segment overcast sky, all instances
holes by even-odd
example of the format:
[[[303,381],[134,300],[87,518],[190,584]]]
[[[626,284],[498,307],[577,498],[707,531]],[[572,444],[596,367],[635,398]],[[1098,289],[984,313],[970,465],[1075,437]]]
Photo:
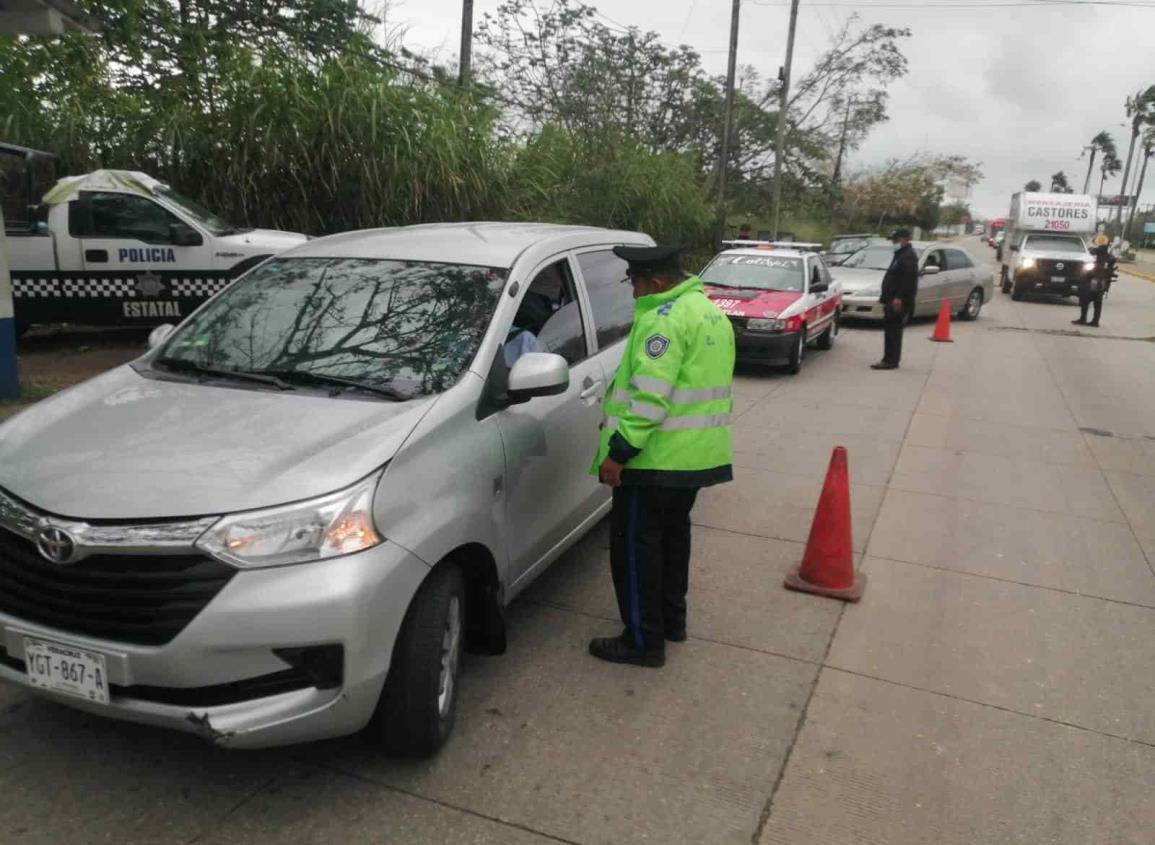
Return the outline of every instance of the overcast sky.
[[[1048,186],[1050,174],[1064,169],[1074,189],[1081,190],[1088,160],[1080,160],[1081,148],[1101,129],[1114,134],[1121,158],[1125,156],[1130,130],[1125,123],[1124,98],[1155,81],[1155,0],[1119,0],[1131,5],[1097,5],[1074,9],[1073,3],[1036,0],[830,0],[824,3],[801,1],[796,39],[795,78],[810,65],[843,21],[856,12],[863,22],[909,27],[914,35],[902,46],[910,64],[910,74],[891,88],[890,121],[875,130],[851,163],[859,167],[921,151],[960,154],[981,163],[986,179],[973,190],[972,207],[978,215],[1004,215],[1012,193],[1033,177]],[[617,23],[656,31],[671,44],[688,43],[700,52],[708,72],[725,73],[731,3],[727,0],[595,0],[589,4]],[[388,22],[407,29],[405,44],[449,60],[457,56],[460,32],[461,0],[389,0]],[[773,77],[784,58],[789,6],[780,0],[742,0],[739,61]],[[475,0],[476,18],[499,5],[500,0]],[[1142,202],[1155,202],[1155,174],[1150,173]],[[1120,192],[1120,175],[1107,184],[1106,193]],[[1097,165],[1090,192],[1098,189]]]

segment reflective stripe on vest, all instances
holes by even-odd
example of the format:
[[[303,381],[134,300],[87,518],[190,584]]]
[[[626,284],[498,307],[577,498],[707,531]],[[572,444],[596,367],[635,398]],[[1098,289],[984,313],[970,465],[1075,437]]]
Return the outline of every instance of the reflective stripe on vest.
[[[691,415],[668,418],[659,426],[660,430],[672,431],[715,428],[729,426],[731,422],[731,417],[729,413],[709,415]]]

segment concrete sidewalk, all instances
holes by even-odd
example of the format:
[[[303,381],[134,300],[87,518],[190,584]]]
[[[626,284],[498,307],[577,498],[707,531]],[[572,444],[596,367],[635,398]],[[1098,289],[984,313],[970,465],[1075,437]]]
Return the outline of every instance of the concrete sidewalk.
[[[1101,330],[1075,330],[1070,304],[1012,301],[998,292],[975,324],[953,324],[955,344],[929,344],[930,322],[910,327],[901,371],[872,372],[883,343],[877,327],[846,329],[832,352],[812,352],[798,377],[743,370],[737,380],[736,483],[704,492],[697,508],[689,642],[673,646],[660,672],[598,663],[585,653],[587,639],[617,628],[604,525],[558,562],[510,611],[510,653],[466,662],[456,734],[438,758],[417,763],[384,759],[354,738],[266,753],[224,753],[185,736],[96,719],[0,687],[0,813],[13,843],[580,843],[879,843],[883,845],[1043,843],[1148,843],[1155,823],[1155,478],[1155,286],[1126,276],[1110,293]],[[799,560],[833,446],[850,450],[855,547],[870,578],[864,600],[855,606],[782,590],[782,577]],[[963,244],[984,261],[991,251],[971,239]]]
[[[1013,302],[1000,294],[975,325],[955,326],[956,344],[926,350],[910,344],[926,377],[869,540],[864,567],[871,579],[861,605],[848,607],[833,640],[760,842],[771,843],[1150,843],[1155,823],[1155,575],[1155,286],[1125,277],[1111,292],[1100,330],[1074,330],[1072,308],[1048,302]]]

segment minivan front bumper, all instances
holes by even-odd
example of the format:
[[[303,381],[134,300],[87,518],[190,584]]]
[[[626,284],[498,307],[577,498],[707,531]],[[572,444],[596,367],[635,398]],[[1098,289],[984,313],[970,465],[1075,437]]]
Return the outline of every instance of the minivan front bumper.
[[[177,636],[161,646],[136,645],[83,636],[0,613],[0,679],[61,703],[104,716],[194,733],[221,746],[256,748],[303,742],[353,733],[368,723],[383,687],[398,630],[413,596],[430,569],[421,559],[388,540],[365,552],[312,563],[238,572]],[[26,637],[95,651],[105,657],[111,701],[107,705],[31,686],[24,667]],[[294,674],[292,664],[274,652],[316,648],[338,662],[336,680],[315,683],[309,672]]]

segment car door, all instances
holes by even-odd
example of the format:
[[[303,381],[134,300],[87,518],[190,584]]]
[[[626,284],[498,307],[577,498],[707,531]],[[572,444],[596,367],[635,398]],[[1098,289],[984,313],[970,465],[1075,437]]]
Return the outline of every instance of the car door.
[[[77,283],[85,288],[83,297],[118,304],[126,322],[177,322],[193,307],[180,301],[186,294],[181,285],[193,284],[192,271],[205,271],[212,266],[211,247],[202,234],[152,199],[139,194],[95,191],[81,193],[70,209],[69,226],[71,235],[79,239],[85,274]]]
[[[976,285],[974,271],[970,261],[964,252],[958,249],[945,249],[949,281],[952,310],[958,310],[964,305],[970,293]]]
[[[625,340],[630,333],[634,316],[634,303],[631,285],[626,281],[627,262],[613,254],[612,248],[606,246],[580,251],[575,255],[588,301],[598,361],[601,366],[607,387],[611,384],[625,348]]]
[[[839,304],[838,289],[820,256],[811,256],[807,263],[808,268],[806,276],[808,336],[812,339],[821,334],[835,317]],[[828,287],[824,291],[814,292],[812,286],[816,280],[823,283]]]
[[[915,315],[936,314],[942,300],[947,294],[949,279],[944,250],[937,248],[925,252],[920,265],[920,274],[916,299]],[[938,273],[926,273],[927,267],[938,267]]]
[[[552,559],[551,552],[605,501],[606,492],[588,472],[596,450],[605,380],[601,365],[592,352],[586,328],[588,320],[579,295],[576,276],[569,256],[557,256],[526,275],[531,281],[523,291],[517,313],[507,328],[501,364],[511,368],[526,351],[544,351],[562,355],[570,365],[570,385],[563,394],[536,398],[530,402],[506,408],[497,414],[506,458],[506,515],[511,581],[515,583]]]

